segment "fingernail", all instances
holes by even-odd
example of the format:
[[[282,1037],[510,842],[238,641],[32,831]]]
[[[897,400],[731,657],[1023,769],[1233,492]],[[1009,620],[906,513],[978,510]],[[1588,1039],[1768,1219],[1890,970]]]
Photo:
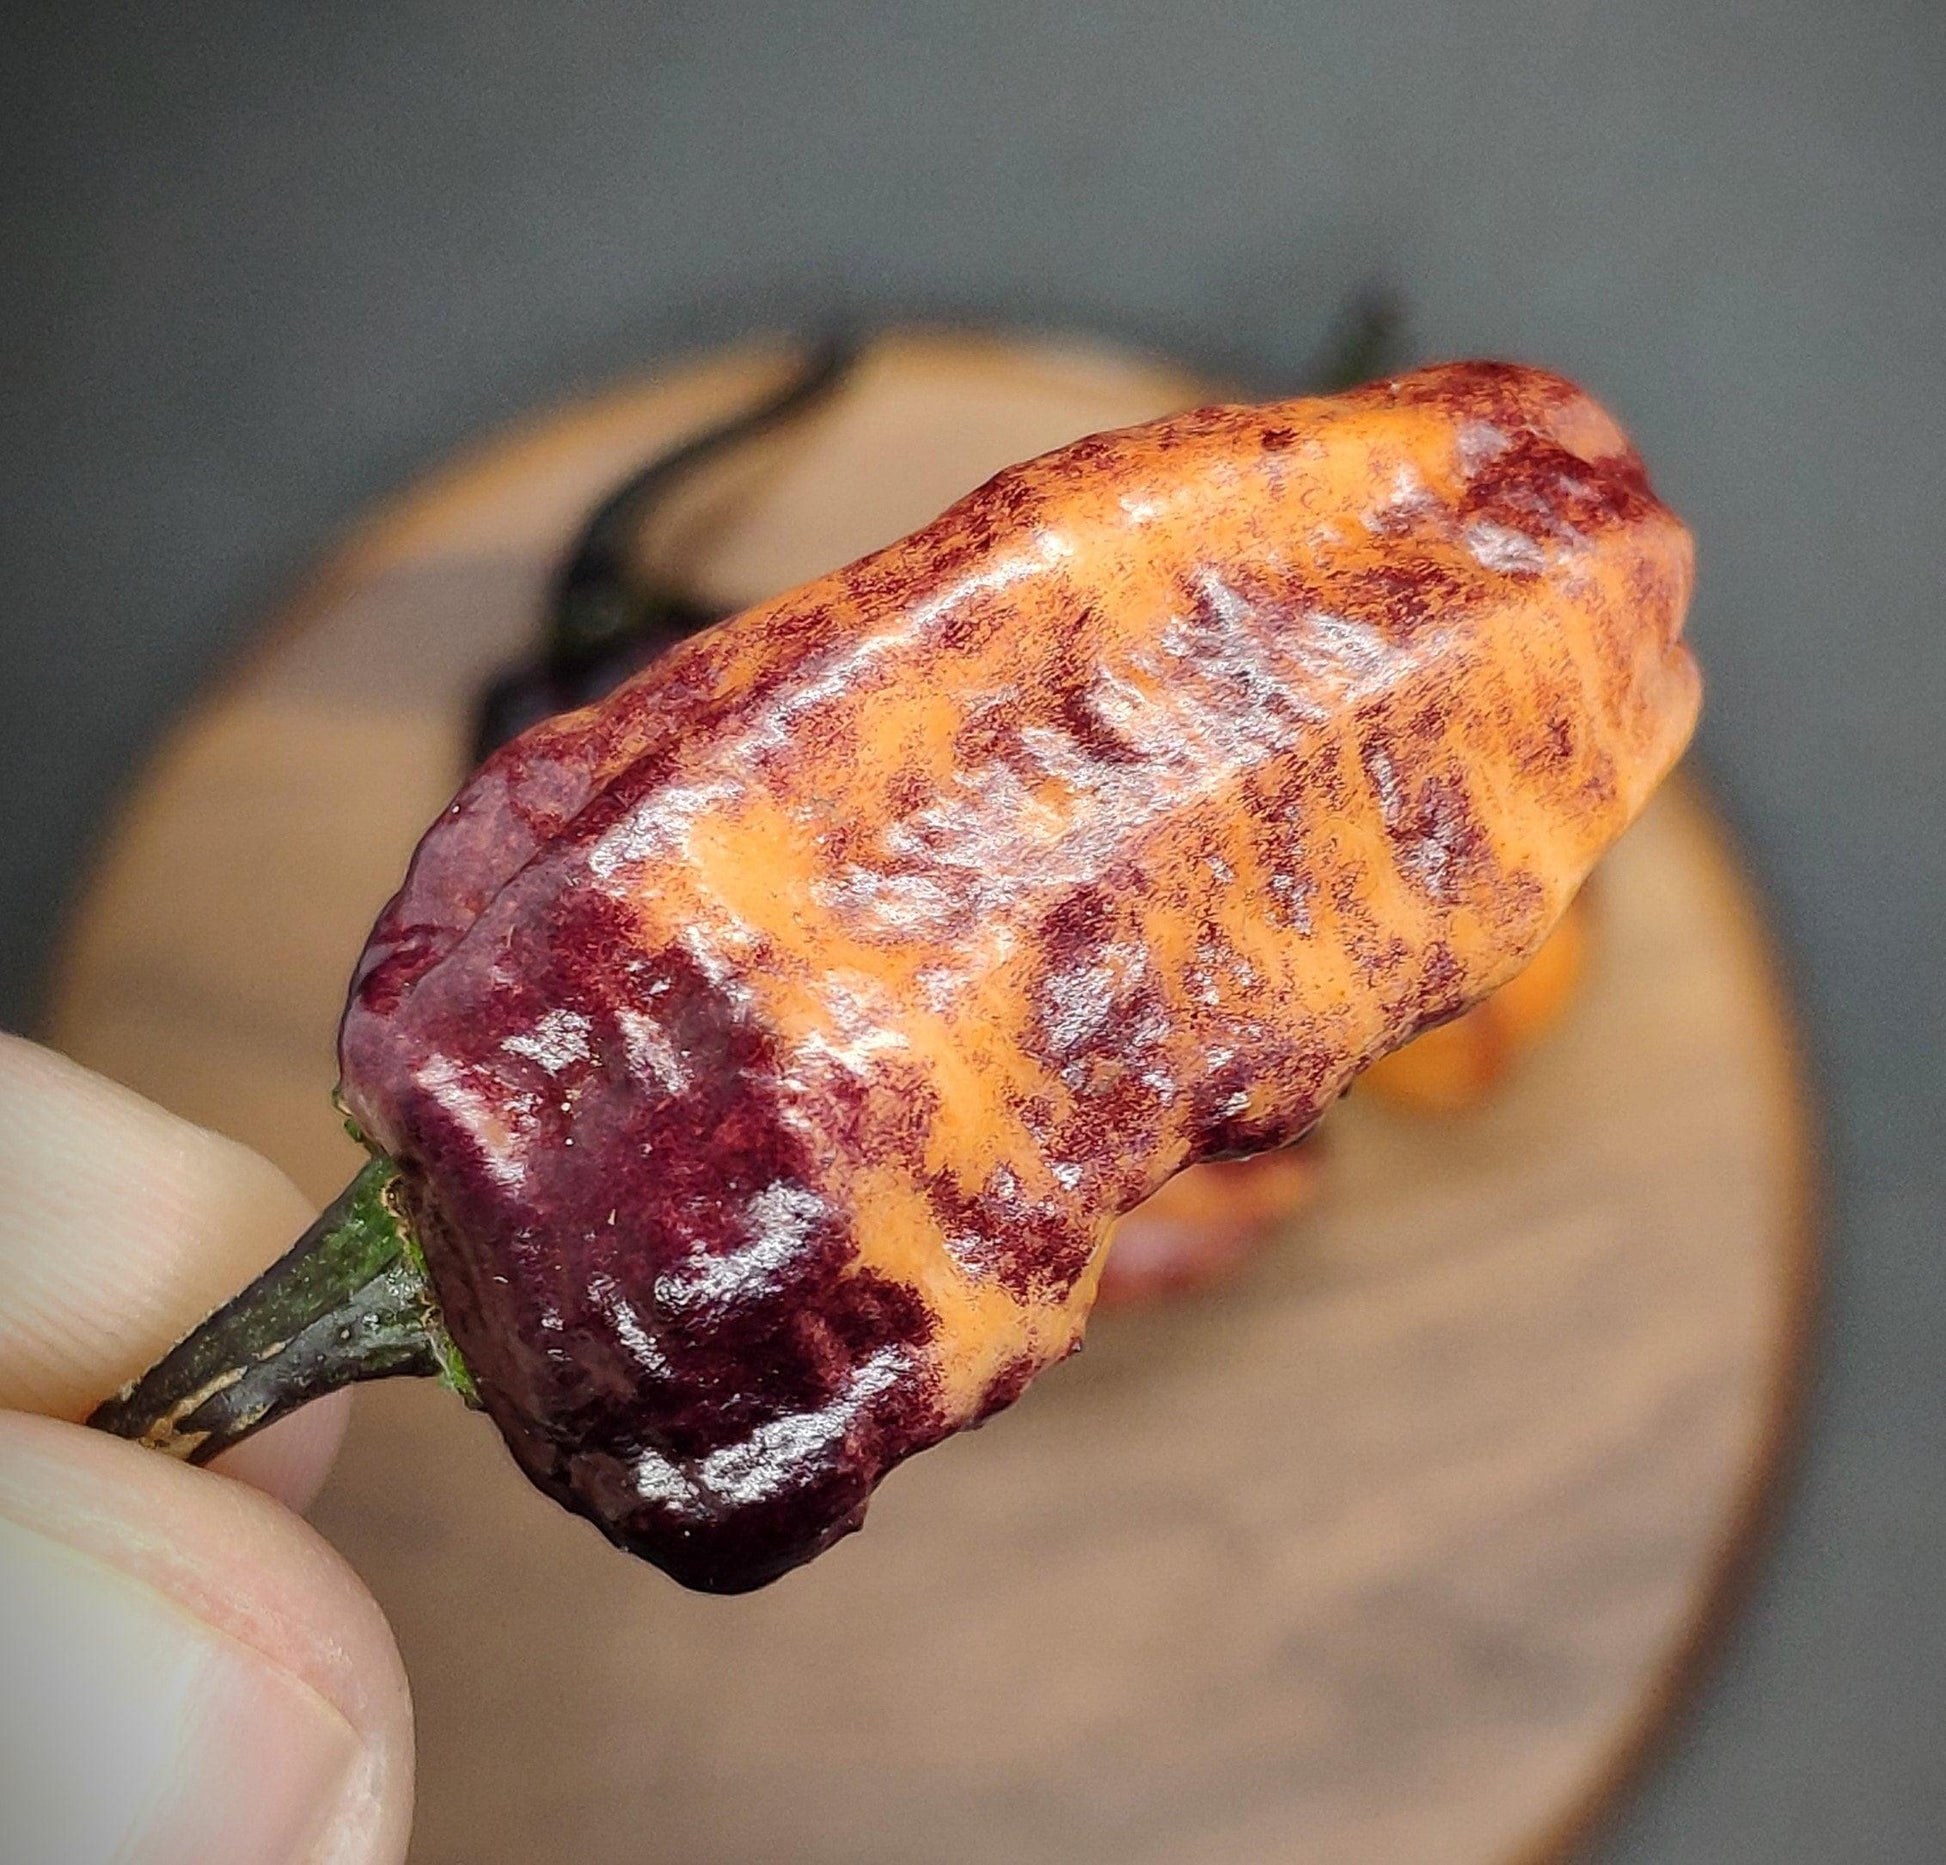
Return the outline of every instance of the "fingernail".
[[[282,1865],[308,1856],[340,1805],[360,1745],[349,1722],[309,1686],[241,1641],[207,1624],[144,1582],[48,1536],[0,1518],[0,1725],[0,1850],[27,1865],[80,1865],[130,1859],[159,1865]]]

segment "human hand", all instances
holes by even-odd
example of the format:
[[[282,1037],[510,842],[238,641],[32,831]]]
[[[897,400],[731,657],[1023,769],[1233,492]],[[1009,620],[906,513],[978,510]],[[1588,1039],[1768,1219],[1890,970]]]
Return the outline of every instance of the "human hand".
[[[286,1865],[287,1860],[376,1865],[403,1857],[410,1819],[412,1744],[407,1684],[389,1627],[354,1573],[296,1514],[320,1486],[343,1430],[349,1393],[319,1402],[199,1470],[77,1423],[281,1252],[312,1216],[300,1194],[267,1162],[22,1039],[0,1034],[0,1631],[0,1856],[11,1865]]]

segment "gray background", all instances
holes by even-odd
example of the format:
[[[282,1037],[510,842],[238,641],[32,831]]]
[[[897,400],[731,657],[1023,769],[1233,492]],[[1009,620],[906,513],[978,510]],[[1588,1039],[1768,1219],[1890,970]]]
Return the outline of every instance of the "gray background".
[[[1274,387],[1298,372],[1348,293],[1375,276],[1404,288],[1412,353],[1508,352],[1580,374],[1622,412],[1703,546],[1695,634],[1713,683],[1701,751],[1749,842],[1799,969],[1829,1107],[1833,1205],[1828,1309],[1804,1469],[1729,1652],[1605,1847],[1617,1860],[1936,1861],[1946,1857],[1946,1278],[1940,904],[1946,849],[1941,441],[1946,434],[1946,20],[1934,6],[1227,4],[513,4],[384,4],[10,8],[0,51],[0,565],[0,1021],[30,1020],[37,975],[94,825],[163,721],[346,516],[480,425],[682,346],[842,308],[1054,322],[1171,346]]]

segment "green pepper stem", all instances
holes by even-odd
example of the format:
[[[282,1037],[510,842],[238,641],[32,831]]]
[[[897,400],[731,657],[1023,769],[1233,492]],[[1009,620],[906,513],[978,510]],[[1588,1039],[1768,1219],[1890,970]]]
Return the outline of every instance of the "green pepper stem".
[[[472,1402],[472,1385],[443,1328],[417,1244],[395,1197],[396,1165],[376,1156],[285,1254],[247,1288],[212,1314],[149,1371],[97,1408],[88,1424],[200,1464],[313,1399],[358,1381],[393,1376],[441,1376]]]

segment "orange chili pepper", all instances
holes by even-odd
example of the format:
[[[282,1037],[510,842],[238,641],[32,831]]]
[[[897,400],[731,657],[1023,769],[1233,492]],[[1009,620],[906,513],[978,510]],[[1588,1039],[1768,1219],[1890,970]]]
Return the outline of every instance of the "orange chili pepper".
[[[1540,947],[1587,872],[1683,749],[1698,707],[1698,675],[1681,639],[1691,545],[1610,417],[1569,382],[1520,367],[1461,363],[1324,399],[1202,410],[1079,442],[1001,474],[912,537],[678,645],[598,705],[538,725],[486,763],[426,837],[362,959],[340,1037],[343,1099],[387,1164],[386,1199],[424,1252],[428,1312],[532,1479],[689,1585],[728,1591],[765,1583],[858,1525],[872,1487],[898,1460],[991,1413],[1079,1343],[1112,1223],[1186,1164],[1283,1146],[1304,1132],[1365,1064],[1504,984]]]

